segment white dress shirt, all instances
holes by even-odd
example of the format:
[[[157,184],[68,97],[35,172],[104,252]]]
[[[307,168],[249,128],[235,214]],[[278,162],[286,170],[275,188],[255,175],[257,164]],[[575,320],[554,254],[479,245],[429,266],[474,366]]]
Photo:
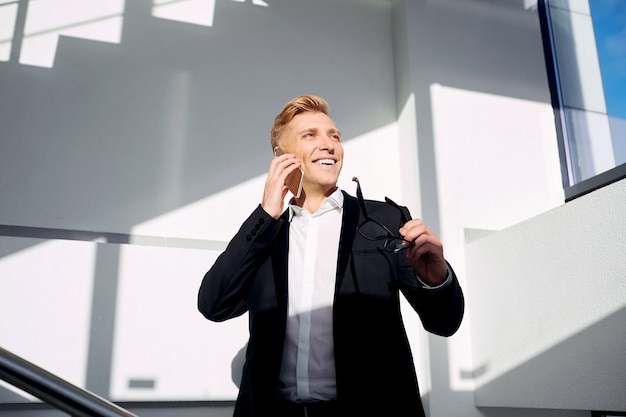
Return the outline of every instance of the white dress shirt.
[[[279,396],[283,399],[296,402],[331,400],[336,398],[336,382],[333,339],[333,309],[338,253],[344,198],[342,193],[339,189],[326,199],[315,213],[311,214],[297,205],[289,205],[289,219],[290,223],[288,265],[288,315],[286,325],[286,333],[279,382]],[[433,287],[426,284],[416,275],[417,280],[427,289],[437,289],[451,282],[451,275],[449,271],[446,280],[440,285]]]
[[[279,386],[279,394],[283,399],[299,402],[336,399],[336,384],[333,341],[333,306],[337,268],[338,248],[341,229],[343,202],[343,194],[337,190],[327,198],[316,212],[312,214],[295,205],[289,205],[290,219],[288,269],[288,317]]]

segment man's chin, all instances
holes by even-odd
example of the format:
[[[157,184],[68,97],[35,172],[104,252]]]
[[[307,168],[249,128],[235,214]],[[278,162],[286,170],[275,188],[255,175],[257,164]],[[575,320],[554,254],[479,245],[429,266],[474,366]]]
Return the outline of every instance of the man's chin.
[[[318,193],[325,194],[323,195],[328,196],[331,194],[338,188],[337,186],[337,182],[335,181],[336,182],[321,183],[317,183],[308,187],[305,187],[304,192],[307,188],[312,191],[316,189]]]

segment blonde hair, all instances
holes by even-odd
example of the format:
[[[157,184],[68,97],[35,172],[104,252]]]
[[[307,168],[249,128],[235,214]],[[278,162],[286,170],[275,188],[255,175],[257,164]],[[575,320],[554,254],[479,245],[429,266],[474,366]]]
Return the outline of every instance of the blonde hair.
[[[286,125],[293,120],[296,115],[307,112],[320,112],[329,115],[330,108],[327,102],[321,97],[310,95],[302,95],[293,99],[286,104],[281,112],[276,117],[270,133],[270,142],[273,150],[277,146],[280,138]]]

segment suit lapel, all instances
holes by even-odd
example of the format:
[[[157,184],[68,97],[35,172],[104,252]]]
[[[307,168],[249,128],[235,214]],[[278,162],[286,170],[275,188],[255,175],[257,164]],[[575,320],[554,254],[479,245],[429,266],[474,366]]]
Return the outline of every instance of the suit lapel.
[[[359,209],[357,200],[353,197],[344,192],[344,200],[341,231],[340,237],[336,280],[335,291],[340,288],[351,254],[352,243],[357,229],[359,218]]]

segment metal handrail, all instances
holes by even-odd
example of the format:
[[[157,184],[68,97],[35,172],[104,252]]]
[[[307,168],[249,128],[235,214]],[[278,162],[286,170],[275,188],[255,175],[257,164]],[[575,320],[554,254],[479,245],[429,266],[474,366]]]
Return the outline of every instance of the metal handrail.
[[[45,402],[75,417],[137,417],[136,415],[115,404],[77,386],[0,347],[0,378],[15,386],[31,394]]]

